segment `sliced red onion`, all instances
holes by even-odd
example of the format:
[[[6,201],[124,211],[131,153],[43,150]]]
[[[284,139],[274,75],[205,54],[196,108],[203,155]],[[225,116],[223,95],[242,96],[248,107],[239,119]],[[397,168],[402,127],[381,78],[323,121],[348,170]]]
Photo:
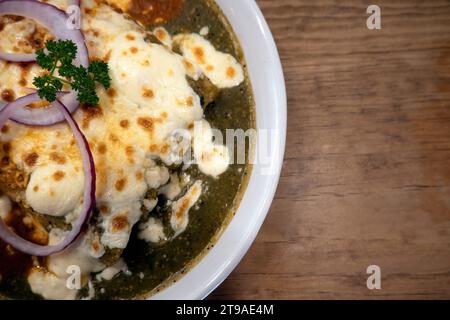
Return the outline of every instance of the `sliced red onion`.
[[[52,125],[60,122],[64,120],[64,116],[59,112],[55,106],[55,103],[48,107],[42,108],[32,108],[26,107],[30,104],[25,101],[17,105],[14,113],[10,119],[16,122],[27,125],[38,126],[43,126]],[[61,97],[61,101],[72,114],[78,107],[79,103],[77,100],[77,95],[76,91],[71,91],[62,98]],[[33,98],[31,103],[43,101],[37,94],[32,94]],[[31,96],[29,95],[24,97]]]
[[[33,52],[33,54],[17,53],[11,53],[1,52],[0,50],[0,60],[2,60],[12,62],[32,62],[36,61],[36,56]]]
[[[50,30],[57,39],[71,40],[77,45],[77,52],[76,63],[86,68],[89,66],[89,57],[83,34],[80,30],[74,29],[69,29],[67,25],[68,18],[65,12],[52,5],[32,0],[5,0],[0,2],[0,15],[15,15],[28,17],[40,23],[45,27]],[[64,117],[53,105],[48,108],[42,109],[37,112],[24,106],[16,110],[10,119],[23,124],[40,126],[47,125],[51,125],[64,120]],[[76,92],[72,91],[71,93],[63,97],[61,101],[71,113],[75,111],[79,105]],[[0,59],[19,62],[35,61],[35,55],[33,54],[33,60],[28,60],[32,55],[21,55],[15,60],[7,59],[15,54],[4,53],[0,53]]]
[[[96,179],[94,160],[87,141],[73,117],[66,107],[57,100],[54,105],[63,116],[69,125],[73,133],[81,152],[85,182],[84,180],[84,185],[83,202],[81,211],[77,221],[63,241],[55,245],[49,246],[44,246],[33,243],[21,237],[15,233],[0,219],[0,238],[14,248],[20,251],[30,255],[43,257],[51,255],[62,251],[71,245],[81,234],[86,228],[91,217],[93,208],[95,203]],[[26,96],[15,101],[7,105],[0,113],[0,128],[2,128],[10,117],[14,114],[16,105],[25,102],[20,102],[21,99],[30,100],[30,96]]]
[[[34,125],[38,126],[39,125],[48,125],[48,123],[52,124],[60,122],[61,115],[64,118],[62,114],[53,106],[46,107],[40,108],[32,108],[26,107],[33,103],[37,103],[42,101],[42,100],[37,93],[33,93],[22,97],[12,102],[14,105],[14,111],[10,118],[12,120],[19,123],[26,124],[22,121],[18,121],[15,119],[30,118],[34,119]],[[58,93],[57,97],[61,99],[61,101],[71,100],[73,93],[73,91],[69,92],[62,92]],[[7,105],[0,101],[0,110],[1,110]],[[72,113],[76,108],[69,110]]]

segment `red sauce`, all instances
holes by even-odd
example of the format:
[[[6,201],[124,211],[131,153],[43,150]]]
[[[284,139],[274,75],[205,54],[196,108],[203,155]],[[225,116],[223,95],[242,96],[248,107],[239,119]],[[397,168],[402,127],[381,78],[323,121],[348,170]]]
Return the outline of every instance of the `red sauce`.
[[[151,25],[164,23],[180,15],[182,11],[184,4],[185,0],[133,0],[128,11],[131,17],[139,21],[145,25]]]

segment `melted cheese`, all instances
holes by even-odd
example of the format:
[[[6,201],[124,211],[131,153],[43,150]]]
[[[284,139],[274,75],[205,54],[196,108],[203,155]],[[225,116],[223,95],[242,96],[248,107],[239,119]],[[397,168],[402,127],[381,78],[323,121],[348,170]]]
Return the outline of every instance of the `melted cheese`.
[[[132,227],[138,222],[141,215],[142,215],[140,202],[127,202],[122,204],[118,203],[111,207],[110,208],[108,213],[103,215],[101,224],[100,225],[104,231],[101,237],[101,242],[110,248],[114,248],[125,249],[128,243]]]
[[[200,197],[202,192],[202,182],[198,179],[189,189],[184,196],[183,196],[172,204],[172,212],[170,222],[173,229],[175,233],[173,237],[176,237],[186,230],[189,222],[189,210],[193,207]]]
[[[105,267],[98,259],[99,252],[104,252],[102,247],[98,240],[98,236],[93,231],[89,231],[86,236],[70,249],[63,252],[52,256],[48,258],[48,263],[47,267],[49,271],[61,278],[66,279],[70,274],[66,273],[69,266],[75,265],[80,268],[81,274],[85,276],[92,272],[97,272],[101,270]],[[60,243],[67,233],[59,229],[53,228],[49,235],[49,245]]]
[[[32,173],[26,191],[26,198],[29,205],[37,212],[52,216],[62,216],[74,210],[80,203],[80,199],[83,192],[83,177],[70,164],[58,165],[60,164],[53,165],[41,166],[35,169]]]
[[[144,199],[143,202],[143,204],[145,208],[148,212],[152,211],[157,205],[158,204],[158,200],[156,199]]]
[[[18,43],[20,43],[20,52],[25,53],[32,53],[33,49],[30,44],[28,40],[33,34],[36,29],[36,24],[32,21],[26,19],[19,21],[13,23],[7,24],[0,33],[0,39],[3,39],[0,43],[0,51],[5,52],[13,53],[18,51]]]
[[[12,90],[14,99],[26,95],[30,93],[28,88],[32,87],[33,79],[37,76],[41,75],[42,71],[40,67],[35,64],[30,65],[25,68],[17,64],[9,64],[1,60],[0,61],[0,95],[7,90]],[[3,103],[9,102],[2,99],[3,95],[0,98],[0,104],[5,104]]]
[[[92,272],[97,272],[104,269],[104,265],[98,260],[98,252],[102,247],[93,246],[94,243],[100,244],[94,233],[91,230],[79,243],[72,248],[62,253],[49,257],[48,260],[47,270],[36,268],[32,270],[28,276],[28,281],[31,289],[34,293],[42,296],[46,299],[54,300],[59,299],[64,300],[75,299],[78,293],[78,289],[72,289],[67,286],[67,281],[71,274],[68,268],[72,266],[76,266],[80,268],[81,275],[84,279]],[[66,236],[67,232],[55,228],[50,231],[49,244],[52,245],[57,244]]]
[[[179,45],[184,57],[190,62],[196,64],[204,75],[215,85],[220,88],[226,88],[235,87],[244,81],[244,72],[242,67],[232,55],[217,51],[209,41],[197,34],[182,34],[174,36],[173,42]]]
[[[211,126],[206,120],[201,120],[203,121],[196,122],[194,126],[193,145],[196,162],[200,170],[206,174],[213,177],[217,177],[227,170],[230,160],[229,152],[226,146],[219,144],[213,143],[213,134]]]
[[[167,240],[167,238],[164,232],[164,228],[162,222],[159,220],[152,217],[147,220],[148,221],[139,225],[139,229],[138,238],[142,240],[144,240],[150,243],[159,243]]]
[[[51,273],[41,269],[35,268],[30,273],[28,277],[28,281],[30,286],[33,293],[40,295],[45,299],[50,300],[73,300],[77,297],[78,290],[68,289],[66,285],[66,279],[59,277]]]
[[[131,4],[131,0],[106,0],[106,2],[113,6],[118,8],[125,12],[129,9]]]
[[[155,166],[153,167],[148,169],[145,173],[145,177],[147,184],[148,185],[150,189],[157,189],[161,186],[165,184],[166,184],[169,179],[169,172],[167,168],[162,166]]]
[[[172,38],[171,36],[165,28],[162,27],[158,27],[154,29],[152,33],[163,45],[170,49],[172,49]]]

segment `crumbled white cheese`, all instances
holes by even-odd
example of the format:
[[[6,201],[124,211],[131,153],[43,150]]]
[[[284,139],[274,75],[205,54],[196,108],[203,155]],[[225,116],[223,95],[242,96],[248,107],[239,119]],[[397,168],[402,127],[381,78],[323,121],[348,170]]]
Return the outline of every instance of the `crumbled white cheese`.
[[[147,169],[145,172],[145,177],[147,184],[150,189],[157,189],[161,186],[166,184],[168,181],[170,176],[167,168],[163,166],[155,166],[155,167]]]
[[[182,186],[180,184],[180,180],[177,174],[172,174],[170,180],[170,182],[159,190],[159,193],[165,195],[167,199],[172,200],[173,200],[180,194],[182,190]]]
[[[96,277],[97,281],[101,281],[105,280],[109,281],[113,279],[115,276],[121,272],[127,273],[128,271],[128,267],[125,262],[121,257],[115,264],[109,267],[104,269],[103,271],[96,275]]]
[[[156,199],[144,199],[143,202],[143,204],[145,208],[148,212],[150,212],[157,206],[158,200]]]
[[[178,174],[171,174],[170,178],[170,182],[159,190],[159,194],[163,194],[167,199],[172,200],[176,199],[180,194],[185,186],[189,183],[190,177],[186,175],[182,175],[181,180]]]
[[[199,33],[200,35],[204,37],[208,35],[209,33],[209,27],[207,26],[203,26],[205,27],[202,27]]]
[[[167,240],[167,238],[164,232],[164,228],[162,223],[161,220],[150,217],[147,222],[143,223],[139,225],[139,229],[138,238],[142,240],[144,240],[151,243],[159,243]]]

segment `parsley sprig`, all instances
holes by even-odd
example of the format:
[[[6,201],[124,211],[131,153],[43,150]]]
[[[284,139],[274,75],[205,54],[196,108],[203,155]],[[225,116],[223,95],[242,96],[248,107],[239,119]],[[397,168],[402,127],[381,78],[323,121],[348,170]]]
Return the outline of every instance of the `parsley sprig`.
[[[62,90],[64,84],[69,85],[72,89],[77,91],[77,98],[79,102],[83,104],[94,105],[98,104],[99,98],[96,92],[96,83],[103,85],[107,90],[111,85],[111,79],[109,75],[109,68],[108,64],[102,61],[92,61],[88,68],[74,65],[74,61],[77,54],[77,48],[74,42],[70,40],[52,40],[45,43],[45,50],[41,49],[36,52],[37,58],[37,64],[48,72],[44,76],[35,77],[33,83],[38,90],[39,97],[53,103],[57,96],[57,92]],[[54,74],[58,70],[58,77]]]

